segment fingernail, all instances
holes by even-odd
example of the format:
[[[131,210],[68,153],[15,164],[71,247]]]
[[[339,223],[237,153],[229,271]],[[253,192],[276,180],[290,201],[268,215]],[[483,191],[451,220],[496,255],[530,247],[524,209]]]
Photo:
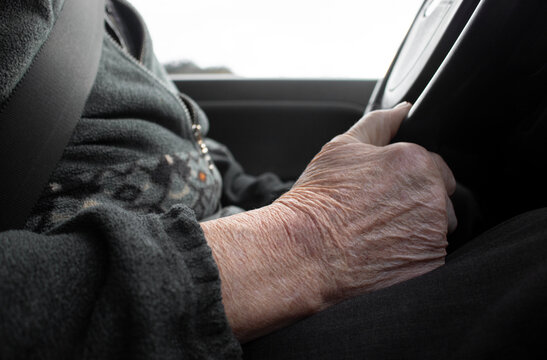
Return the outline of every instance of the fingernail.
[[[406,101],[403,102],[395,106],[394,109],[399,109],[399,108],[411,106],[412,104]]]

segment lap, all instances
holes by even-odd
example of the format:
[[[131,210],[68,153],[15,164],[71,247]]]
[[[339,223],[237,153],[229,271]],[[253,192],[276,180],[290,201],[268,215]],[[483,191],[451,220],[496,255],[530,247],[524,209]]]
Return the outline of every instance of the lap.
[[[243,346],[246,359],[300,359],[304,358],[323,359],[363,358],[371,359],[408,358],[478,358],[495,354],[504,356],[533,354],[534,348],[541,348],[543,334],[547,333],[547,311],[543,309],[547,302],[547,208],[519,216],[485,233],[459,248],[447,257],[446,265],[428,274],[394,286],[346,301],[287,328]]]

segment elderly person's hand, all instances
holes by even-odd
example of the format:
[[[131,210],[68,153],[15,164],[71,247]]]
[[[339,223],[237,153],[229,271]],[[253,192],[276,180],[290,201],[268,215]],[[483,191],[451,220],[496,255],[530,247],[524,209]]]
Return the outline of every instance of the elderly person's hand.
[[[332,284],[333,293],[324,295],[327,303],[360,293],[385,287],[428,272],[444,264],[447,231],[455,229],[456,220],[449,196],[455,191],[456,182],[449,168],[437,154],[430,153],[418,145],[406,143],[388,144],[410,108],[410,104],[403,104],[394,110],[374,112],[365,117],[346,133],[337,137],[327,144],[309,165],[291,191],[278,200],[280,204],[303,212],[315,226],[301,241],[305,242],[309,252],[323,266],[321,271]]]
[[[221,272],[223,298],[228,318],[237,336],[242,340],[248,340],[290,323],[302,316],[310,315],[346,298],[385,287],[431,271],[444,263],[447,232],[455,228],[456,220],[449,196],[455,191],[455,180],[449,168],[439,156],[413,144],[388,144],[410,109],[410,104],[402,104],[394,109],[370,113],[353,126],[349,131],[327,143],[306,169],[292,189],[270,206],[250,212],[201,224]]]

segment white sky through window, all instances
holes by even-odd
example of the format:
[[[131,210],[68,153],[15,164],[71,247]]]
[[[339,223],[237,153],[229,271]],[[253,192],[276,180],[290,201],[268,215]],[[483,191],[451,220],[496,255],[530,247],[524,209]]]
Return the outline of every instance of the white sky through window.
[[[246,77],[285,77],[376,78],[383,77],[423,0],[278,0],[274,1],[248,0],[129,0],[143,15],[152,35],[157,56],[164,63],[181,59],[191,60],[201,67],[226,66],[238,75]]]

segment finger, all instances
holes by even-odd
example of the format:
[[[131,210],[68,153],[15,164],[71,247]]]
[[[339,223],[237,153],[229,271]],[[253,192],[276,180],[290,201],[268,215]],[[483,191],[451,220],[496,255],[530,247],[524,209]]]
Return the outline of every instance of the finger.
[[[447,194],[446,199],[446,205],[448,224],[448,234],[452,233],[456,230],[458,223],[454,208],[451,199],[450,199]]]
[[[451,170],[441,156],[435,153],[430,152],[430,156],[434,161],[443,179],[447,193],[451,195],[455,192],[456,188],[456,181],[454,176]]]
[[[371,112],[366,115],[350,128],[346,134],[356,139],[361,142],[377,146],[384,146],[388,144],[395,135],[401,124],[408,114],[412,106],[410,103],[406,102],[398,105],[394,108],[390,110],[383,110]]]

